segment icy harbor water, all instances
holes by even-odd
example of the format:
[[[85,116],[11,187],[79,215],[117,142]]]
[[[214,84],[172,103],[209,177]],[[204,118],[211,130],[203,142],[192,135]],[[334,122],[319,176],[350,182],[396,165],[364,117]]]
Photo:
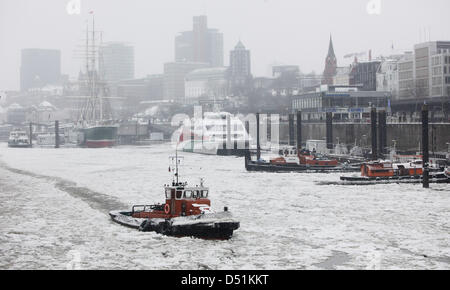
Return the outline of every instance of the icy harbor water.
[[[64,148],[58,149],[12,149],[0,143],[0,269],[276,269],[450,269],[450,186],[433,184],[431,190],[423,190],[421,185],[400,185],[352,186],[318,185],[316,182],[338,180],[341,173],[326,174],[274,173],[246,173],[243,158],[208,156],[185,153],[180,176],[191,184],[198,183],[201,177],[205,177],[205,185],[210,186],[212,206],[219,211],[226,205],[242,224],[230,241],[211,241],[189,238],[176,238],[141,232],[123,227],[111,221],[107,212],[116,209],[126,209],[135,204],[164,202],[163,185],[171,181],[171,175],[168,171],[169,157],[175,153],[170,145],[156,145],[148,147],[122,147],[103,149]]]

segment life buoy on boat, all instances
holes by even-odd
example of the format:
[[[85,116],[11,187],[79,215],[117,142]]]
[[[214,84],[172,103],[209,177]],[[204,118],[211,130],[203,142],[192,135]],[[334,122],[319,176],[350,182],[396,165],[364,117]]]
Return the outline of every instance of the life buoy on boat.
[[[171,205],[167,204],[164,206],[164,210],[165,214],[169,214],[170,212],[170,206]]]

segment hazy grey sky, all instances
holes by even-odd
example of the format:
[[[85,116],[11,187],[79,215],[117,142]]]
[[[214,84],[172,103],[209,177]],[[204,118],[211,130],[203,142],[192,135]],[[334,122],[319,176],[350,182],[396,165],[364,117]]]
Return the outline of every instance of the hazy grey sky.
[[[163,63],[174,59],[174,38],[177,32],[191,29],[193,15],[207,14],[210,27],[219,29],[224,35],[225,64],[227,65],[229,53],[239,39],[251,50],[253,74],[257,76],[266,75],[271,63],[297,64],[303,72],[315,71],[321,73],[328,47],[329,35],[332,34],[339,66],[343,64],[343,55],[372,49],[373,55],[390,54],[393,41],[396,49],[411,50],[414,44],[424,40],[424,30],[430,31],[431,40],[450,40],[450,0],[381,0],[381,15],[369,15],[366,9],[369,0],[316,0],[312,1],[294,0],[81,0],[81,15],[69,15],[66,11],[67,0],[0,0],[0,90],[19,89],[20,49],[25,48],[49,48],[62,50],[62,72],[75,77],[82,66],[74,56],[74,51],[81,42],[89,10],[95,11],[97,27],[104,32],[104,41],[125,41],[135,46],[136,77],[163,72]]]

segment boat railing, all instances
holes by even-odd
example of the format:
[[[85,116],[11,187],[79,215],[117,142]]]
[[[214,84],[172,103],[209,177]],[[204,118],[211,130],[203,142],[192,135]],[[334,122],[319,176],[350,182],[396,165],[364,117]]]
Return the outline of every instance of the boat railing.
[[[148,212],[154,210],[163,211],[164,209],[164,205],[156,204],[158,205],[134,205],[132,208],[132,214],[142,212]]]

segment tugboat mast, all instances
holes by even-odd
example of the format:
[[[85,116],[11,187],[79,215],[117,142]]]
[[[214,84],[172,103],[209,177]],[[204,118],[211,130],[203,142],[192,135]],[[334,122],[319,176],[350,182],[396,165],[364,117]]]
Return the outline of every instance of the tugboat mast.
[[[175,159],[176,157],[175,163],[176,161],[176,174],[175,172],[176,178],[176,182],[178,186],[178,156],[177,152],[179,151],[177,149],[178,145],[176,148],[176,155]]]

